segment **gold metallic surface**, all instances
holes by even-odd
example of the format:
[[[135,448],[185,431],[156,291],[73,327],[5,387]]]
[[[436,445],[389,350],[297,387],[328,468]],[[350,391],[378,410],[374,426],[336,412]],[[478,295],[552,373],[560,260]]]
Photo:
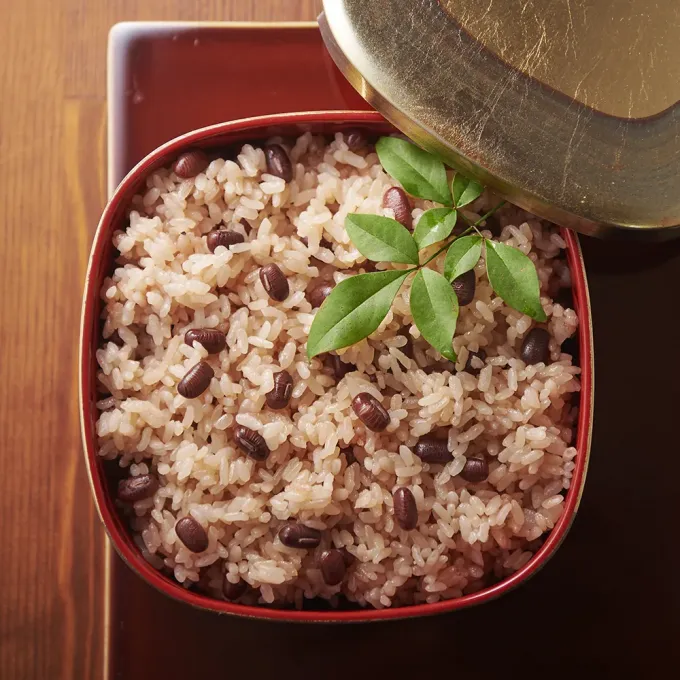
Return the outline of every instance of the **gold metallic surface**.
[[[645,117],[660,113],[680,100],[680,42],[678,34],[680,23],[680,2],[676,0],[487,0],[441,0],[442,7],[478,41],[510,65],[562,93],[601,112],[625,118]]]
[[[647,236],[659,239],[680,235],[680,190],[680,40],[680,0],[405,0],[325,0],[319,26],[330,53],[349,80],[366,99],[416,142],[441,156],[453,166],[476,177],[513,202],[550,220],[585,233],[606,236]]]

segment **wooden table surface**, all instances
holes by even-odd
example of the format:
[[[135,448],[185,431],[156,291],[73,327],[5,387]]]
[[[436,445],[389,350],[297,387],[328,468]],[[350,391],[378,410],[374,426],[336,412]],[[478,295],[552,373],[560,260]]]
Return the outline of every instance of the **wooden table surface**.
[[[82,457],[77,404],[77,344],[81,294],[90,243],[106,197],[106,47],[108,30],[115,22],[129,20],[313,20],[321,7],[317,0],[0,0],[0,238],[0,556],[0,679],[5,680],[97,680],[103,664],[103,594],[101,586],[105,536],[92,504]]]
[[[370,626],[289,626],[215,617],[161,597],[130,572],[117,570],[127,596],[115,603],[116,679],[152,678],[181,678],[250,677],[347,678],[357,674],[379,678],[450,676],[457,678],[562,678],[585,672],[605,678],[647,678],[679,665],[677,560],[678,506],[677,404],[680,393],[680,320],[678,316],[680,243],[657,247],[615,246],[585,240],[584,247],[593,303],[596,353],[595,426],[591,467],[582,506],[569,538],[550,564],[528,585],[494,603],[459,614]],[[0,557],[0,680],[99,680],[104,662],[104,533],[95,514],[83,465],[78,421],[76,367],[80,296],[91,238],[106,197],[105,57],[107,29],[120,20],[313,20],[321,3],[309,0],[0,0],[0,235]]]

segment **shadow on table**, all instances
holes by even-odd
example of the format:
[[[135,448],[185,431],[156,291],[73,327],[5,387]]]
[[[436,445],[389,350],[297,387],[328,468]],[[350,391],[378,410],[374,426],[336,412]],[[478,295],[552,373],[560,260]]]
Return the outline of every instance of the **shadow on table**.
[[[114,592],[126,593],[125,599],[113,603],[111,664],[114,678],[182,677],[315,678],[428,678],[435,674],[455,678],[565,678],[577,673],[596,673],[605,678],[646,678],[680,660],[673,627],[680,603],[676,572],[679,474],[677,406],[680,401],[680,324],[677,313],[680,294],[680,242],[657,245],[615,244],[583,239],[593,307],[595,347],[595,416],[591,463],[579,514],[565,543],[545,568],[526,585],[494,602],[470,610],[430,618],[361,625],[280,624],[223,617],[191,609],[157,593],[119,563],[114,570]]]

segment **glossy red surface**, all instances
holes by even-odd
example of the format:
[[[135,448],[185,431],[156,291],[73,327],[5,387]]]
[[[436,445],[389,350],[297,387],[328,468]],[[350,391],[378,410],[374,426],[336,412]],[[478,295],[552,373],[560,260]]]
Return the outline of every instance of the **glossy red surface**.
[[[458,599],[423,605],[382,610],[324,611],[298,611],[246,606],[217,600],[186,590],[154,569],[142,558],[121,518],[116,512],[102,461],[96,455],[95,421],[96,417],[96,364],[94,353],[99,343],[100,291],[103,279],[111,270],[113,256],[111,242],[113,231],[122,226],[130,200],[143,184],[145,177],[156,168],[167,164],[184,150],[195,147],[224,149],[244,140],[260,140],[275,134],[298,134],[304,130],[327,134],[346,127],[360,127],[373,134],[383,134],[393,130],[379,114],[374,112],[335,112],[285,114],[235,121],[191,132],[162,146],[140,162],[118,187],[104,213],[94,239],[86,284],[83,312],[81,346],[81,381],[83,436],[94,495],[103,521],[116,549],[129,566],[161,592],[195,606],[219,612],[288,621],[363,621],[420,616],[459,609],[490,600],[517,586],[538,570],[554,552],[566,534],[578,505],[586,469],[592,412],[591,333],[588,295],[580,252],[572,232],[563,232],[568,244],[568,256],[573,275],[573,290],[576,309],[580,316],[579,339],[582,368],[582,393],[576,445],[579,452],[571,486],[566,498],[565,511],[543,545],[528,564],[510,577],[491,587]]]
[[[118,180],[145,155],[179,134],[201,127],[257,115],[330,109],[373,110],[338,71],[326,50],[314,24],[290,25],[181,25],[157,24],[123,24],[113,29],[111,37],[109,67],[115,93],[112,137],[122,152],[116,156],[118,166],[113,169]]]

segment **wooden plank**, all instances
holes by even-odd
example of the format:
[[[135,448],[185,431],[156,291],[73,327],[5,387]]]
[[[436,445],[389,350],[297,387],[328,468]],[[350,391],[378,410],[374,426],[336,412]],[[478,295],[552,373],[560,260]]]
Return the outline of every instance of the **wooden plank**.
[[[77,404],[77,355],[81,289],[91,239],[105,201],[106,36],[112,23],[125,20],[288,20],[315,19],[320,3],[313,0],[147,0],[142,4],[134,0],[8,0],[0,3],[0,44],[4,45],[0,68],[0,291],[0,466],[0,526],[2,565],[0,572],[0,677],[4,680],[87,680],[103,677],[105,535],[95,513],[82,460]]]
[[[215,616],[190,609],[157,594],[127,569],[116,569],[116,583],[129,597],[116,603],[114,622],[131,630],[115,649],[117,679],[158,678],[222,676],[347,678],[358,672],[378,678],[427,677],[444,673],[466,678],[546,676],[556,679],[588,672],[615,678],[650,678],[680,661],[674,626],[679,605],[676,585],[679,457],[675,452],[680,325],[677,319],[679,243],[647,248],[586,242],[584,248],[593,301],[597,383],[592,463],[579,516],[564,546],[532,583],[492,604],[456,615],[373,626],[283,626]],[[313,0],[5,0],[0,3],[0,232],[0,551],[0,679],[5,680],[99,680],[104,659],[104,533],[95,514],[81,457],[76,394],[77,332],[85,258],[104,201],[104,127],[106,34],[112,23],[123,20],[313,20],[320,6]]]

